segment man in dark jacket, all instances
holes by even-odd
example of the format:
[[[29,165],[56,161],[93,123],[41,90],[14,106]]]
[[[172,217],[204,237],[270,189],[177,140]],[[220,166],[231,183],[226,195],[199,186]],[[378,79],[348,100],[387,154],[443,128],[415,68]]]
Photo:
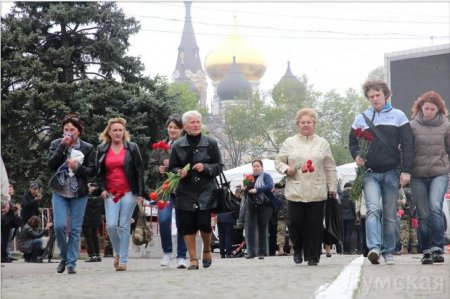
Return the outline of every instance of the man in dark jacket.
[[[21,213],[21,217],[24,225],[26,223],[31,216],[38,216],[39,214],[39,208],[41,205],[42,196],[40,193],[40,187],[38,183],[36,182],[31,182],[29,188],[29,189],[24,195],[21,206],[22,208]]]
[[[363,86],[364,93],[371,105],[366,111],[356,116],[349,135],[349,146],[350,152],[357,165],[365,168],[364,177],[364,192],[367,209],[366,221],[367,243],[369,250],[368,258],[372,264],[379,264],[379,256],[383,255],[386,264],[391,265],[395,264],[393,257],[395,249],[397,193],[399,185],[403,186],[409,183],[413,157],[413,139],[411,127],[408,119],[404,113],[400,110],[393,108],[388,100],[391,94],[386,82],[379,80],[368,80]],[[361,152],[360,144],[355,133],[357,129],[371,131],[375,138],[370,144],[367,154]]]

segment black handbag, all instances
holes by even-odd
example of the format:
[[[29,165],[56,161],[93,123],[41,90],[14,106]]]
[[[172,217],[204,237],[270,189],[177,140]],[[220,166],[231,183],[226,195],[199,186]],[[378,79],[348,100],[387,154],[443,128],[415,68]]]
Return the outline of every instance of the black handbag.
[[[215,209],[213,209],[215,213],[225,213],[234,212],[239,209],[240,203],[238,199],[230,189],[230,184],[227,180],[222,170],[219,175],[219,180],[215,177],[216,184],[218,189],[217,190],[217,205]]]
[[[325,228],[328,232],[331,235],[335,238],[340,242],[343,242],[343,222],[340,208],[338,200],[332,196],[328,196],[328,197],[325,203]]]

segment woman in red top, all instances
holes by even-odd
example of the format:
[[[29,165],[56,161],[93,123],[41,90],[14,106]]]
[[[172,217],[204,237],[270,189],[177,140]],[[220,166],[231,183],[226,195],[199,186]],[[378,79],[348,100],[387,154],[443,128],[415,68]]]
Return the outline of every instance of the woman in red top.
[[[114,266],[117,271],[125,271],[126,269],[130,236],[130,225],[133,211],[137,201],[143,201],[145,195],[144,180],[144,170],[142,158],[137,144],[129,141],[129,135],[125,128],[126,120],[122,118],[113,118],[108,120],[108,125],[100,135],[100,140],[103,142],[98,146],[97,159],[98,172],[97,177],[97,183],[102,192],[100,196],[105,200],[105,204],[106,224],[114,252]]]

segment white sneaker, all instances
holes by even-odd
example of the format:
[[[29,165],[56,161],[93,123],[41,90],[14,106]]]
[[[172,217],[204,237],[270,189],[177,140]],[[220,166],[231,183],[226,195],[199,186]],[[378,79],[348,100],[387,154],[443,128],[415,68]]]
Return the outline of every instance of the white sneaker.
[[[184,258],[177,258],[177,266],[178,264],[177,268],[180,269],[188,268],[186,266],[186,259]]]
[[[166,267],[164,266],[169,266],[170,262],[172,259],[172,253],[167,253],[169,254],[164,254],[161,260],[160,265],[161,266]]]
[[[396,264],[393,258],[393,255],[392,254],[388,254],[384,256],[385,262],[388,265],[394,265]]]

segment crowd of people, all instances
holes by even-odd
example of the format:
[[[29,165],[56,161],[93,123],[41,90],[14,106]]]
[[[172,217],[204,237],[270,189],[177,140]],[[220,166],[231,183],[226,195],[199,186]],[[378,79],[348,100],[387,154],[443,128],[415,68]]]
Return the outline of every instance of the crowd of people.
[[[354,182],[338,183],[335,161],[328,141],[315,133],[320,118],[313,108],[302,108],[296,114],[297,133],[283,142],[275,161],[275,168],[286,177],[276,185],[259,158],[252,161],[252,173],[245,176],[235,193],[241,202],[239,211],[217,214],[221,258],[235,257],[236,238],[246,246],[246,259],[262,259],[266,256],[292,254],[294,263],[317,266],[323,253],[330,258],[333,244],[341,254],[364,254],[372,264],[379,264],[382,257],[387,265],[395,264],[394,255],[423,252],[422,264],[442,263],[444,259],[444,236],[446,221],[442,208],[450,170],[450,125],[444,99],[435,91],[427,91],[414,102],[410,122],[403,111],[393,107],[389,100],[391,93],[385,81],[369,79],[363,86],[364,95],[370,103],[369,108],[355,118],[349,133],[349,150],[357,165],[362,168],[362,195],[356,202],[351,195]],[[41,221],[38,215],[42,196],[38,182],[31,182],[20,206],[14,203],[12,180],[8,181],[2,161],[2,263],[14,261],[9,251],[11,240],[18,234],[19,248],[26,262],[42,262],[43,237],[53,229],[61,257],[56,272],[75,274],[79,254],[81,231],[85,236],[89,258],[85,262],[101,262],[98,234],[104,212],[113,258],[113,266],[116,271],[126,271],[131,225],[136,204],[147,199],[148,189],[154,190],[165,180],[167,172],[180,176],[179,184],[164,207],[159,206],[158,217],[163,255],[160,265],[167,268],[173,259],[172,224],[173,209],[175,213],[177,233],[176,251],[177,268],[195,270],[206,268],[212,265],[212,234],[211,215],[215,214],[217,185],[215,178],[224,169],[218,141],[202,132],[202,115],[196,111],[188,111],[181,116],[172,114],[166,121],[167,138],[163,141],[168,147],[154,148],[148,165],[149,175],[155,180],[153,186],[146,186],[144,178],[145,169],[138,145],[131,141],[124,118],[111,118],[99,136],[100,144],[97,148],[82,139],[85,126],[76,114],[69,114],[60,122],[63,136],[51,142],[48,154],[48,165],[52,172],[49,185],[52,193],[52,221],[47,221],[43,230],[37,230]],[[342,236],[324,227],[326,204],[337,200],[342,221]],[[363,152],[355,131],[370,131],[374,135],[367,152]],[[196,239],[199,234],[203,245],[201,254],[197,254]]]

